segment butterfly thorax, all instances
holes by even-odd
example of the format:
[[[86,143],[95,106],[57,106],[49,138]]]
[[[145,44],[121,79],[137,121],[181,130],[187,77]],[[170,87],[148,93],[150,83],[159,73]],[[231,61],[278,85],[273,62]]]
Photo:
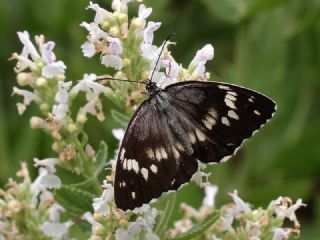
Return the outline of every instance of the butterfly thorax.
[[[157,83],[150,81],[152,80],[148,80],[146,86],[146,90],[149,96],[150,97],[151,97],[157,94],[160,90],[160,88],[155,84]]]

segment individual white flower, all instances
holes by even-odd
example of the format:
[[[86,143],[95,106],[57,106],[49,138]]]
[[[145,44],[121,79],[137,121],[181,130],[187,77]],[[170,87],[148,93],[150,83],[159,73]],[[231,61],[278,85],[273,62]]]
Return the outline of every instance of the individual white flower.
[[[291,205],[289,208],[285,205],[287,205],[286,199],[281,197],[278,198],[278,199],[271,202],[268,208],[270,209],[274,209],[275,212],[278,217],[284,218],[288,218],[289,220],[294,222],[296,226],[299,226],[299,222],[298,221],[295,213],[297,210],[298,209],[303,206],[305,206],[307,205],[302,202],[302,199],[298,199],[295,204]],[[283,203],[286,202],[285,204]]]
[[[83,21],[80,25],[80,26],[85,28],[89,33],[90,37],[90,42],[94,43],[95,42],[101,39],[105,39],[107,37],[107,33],[100,29],[99,25],[98,24],[94,22],[89,24],[90,23],[84,22]]]
[[[31,188],[34,192],[38,192],[44,189],[56,189],[61,187],[61,180],[56,175],[52,174],[50,174],[48,170],[45,168],[41,168],[43,167],[39,168],[39,174],[38,176],[32,184]]]
[[[114,194],[114,190],[112,185],[107,183],[107,182],[105,179],[103,183],[103,188],[104,190],[100,198],[95,198],[93,199],[93,203],[92,205],[95,212],[101,214],[102,216],[106,216],[110,214],[110,209],[109,202],[113,200]]]
[[[68,92],[71,86],[72,86],[72,82],[70,80],[69,82],[59,81],[58,86],[58,91],[56,94],[55,99],[56,103],[53,107],[52,114],[55,118],[56,120],[60,121],[64,120],[67,115],[69,109],[68,108]]]
[[[97,4],[93,4],[90,0],[88,8],[86,9],[91,9],[95,11],[96,13],[94,20],[95,23],[100,24],[108,18],[112,17],[113,16],[112,13],[102,8]]]
[[[176,80],[179,74],[180,68],[179,64],[174,61],[165,60],[161,62],[162,66],[164,66],[166,69],[166,74],[167,78],[169,78],[173,80]]]
[[[110,51],[112,55],[118,55],[122,53],[123,51],[123,49],[119,38],[109,37],[107,37],[107,41],[109,42],[109,51]]]
[[[115,138],[119,141],[123,141],[122,140],[124,136],[124,132],[125,133],[124,129],[112,129],[112,133]]]
[[[205,190],[205,196],[203,200],[202,206],[203,204],[203,206],[214,207],[215,203],[215,197],[218,191],[218,186],[214,185],[210,186],[206,186],[204,190]]]
[[[151,208],[149,204],[143,204],[141,207],[135,208],[133,212],[137,214],[143,215],[142,216],[146,223],[151,229],[155,223],[155,220],[157,216],[158,212],[156,208]]]
[[[53,174],[56,172],[55,165],[58,163],[58,159],[54,158],[48,158],[41,160],[37,159],[39,158],[34,158],[34,166],[38,168],[39,167],[43,167],[47,169],[48,171],[48,173]]]
[[[51,78],[61,74],[64,74],[65,72],[66,66],[62,61],[59,61],[55,62],[49,63],[42,68],[42,76],[49,78]]]
[[[49,209],[48,208],[49,219],[51,222],[58,223],[60,220],[60,214],[66,211],[65,210],[61,205],[60,205],[56,203],[52,204],[54,205],[51,205]]]
[[[14,87],[13,90],[13,94],[17,94],[18,95],[23,96],[23,99],[24,97],[23,103],[18,103],[17,105],[19,114],[22,115],[26,109],[27,106],[33,101],[38,101],[39,99],[39,98],[36,94],[29,91],[20,89],[16,87]]]
[[[211,240],[223,240],[219,238],[214,235],[211,237]]]
[[[47,42],[40,46],[41,53],[41,57],[44,62],[48,64],[53,63],[56,59],[56,57],[54,53],[53,52],[54,46],[55,48],[55,43],[51,41]]]
[[[195,68],[192,72],[191,76],[189,77],[192,79],[197,79],[199,77],[205,77],[206,70],[205,67],[205,63],[203,62],[201,62],[197,64]]]
[[[43,223],[41,227],[40,228],[43,233],[47,236],[51,237],[58,240],[59,239],[63,239],[68,235],[70,227],[74,224],[73,223],[72,221],[66,221],[68,222],[61,223],[57,223],[47,222]]]
[[[196,55],[192,61],[191,64],[197,65],[198,64],[201,62],[207,63],[206,62],[213,59],[214,55],[214,49],[212,45],[210,44],[206,44],[203,48],[197,51]]]
[[[138,18],[140,19],[144,19],[148,18],[151,14],[152,12],[152,8],[147,8],[144,4],[140,4],[138,14]]]
[[[158,87],[162,88],[162,89],[169,85],[174,84],[172,83],[176,83],[176,81],[177,80],[166,77],[165,73],[161,72],[155,71],[153,77],[152,76],[152,81],[156,83]],[[150,76],[151,78],[151,75]]]
[[[154,61],[158,56],[159,55],[157,46],[149,44],[146,44],[142,43],[141,46],[141,55],[145,58],[150,61]]]
[[[116,12],[126,12],[127,10],[127,5],[128,3],[134,1],[132,0],[113,0],[112,5],[112,9]]]
[[[94,230],[98,227],[103,225],[99,223],[100,222],[95,221],[93,217],[91,212],[87,212],[83,214],[82,219],[87,221],[88,222],[92,225],[92,232],[94,232]]]
[[[143,239],[159,240],[159,237],[153,233],[151,228],[150,228],[146,222],[142,217],[138,217],[135,222],[130,222],[128,226],[127,230],[122,228],[118,228],[116,231],[116,240],[132,240],[136,239],[136,238],[141,231],[143,231],[145,235],[145,238]]]
[[[96,82],[97,76],[94,74],[84,74],[84,76],[82,80],[79,80],[77,84],[71,89],[72,94],[78,94],[79,91],[81,91],[85,92],[90,95],[95,94],[93,95],[98,95],[101,93],[110,93],[111,91],[111,89],[100,84]]]
[[[40,56],[32,42],[31,42],[29,34],[27,31],[23,31],[25,32],[17,32],[19,39],[24,46],[22,51],[21,56],[28,58],[29,54],[34,61],[36,59],[34,58],[39,58]]]
[[[251,211],[250,206],[249,204],[244,202],[238,195],[238,191],[236,190],[235,189],[233,193],[229,193],[230,196],[232,197],[235,204],[235,206],[233,208],[234,214],[235,216],[239,214],[240,213],[246,213],[250,211]]]
[[[273,230],[274,234],[272,240],[285,240],[289,239],[290,235],[290,231],[291,233],[290,229],[286,230],[285,230],[281,228],[276,228],[274,229]]]
[[[89,42],[85,42],[85,43],[81,45],[81,48],[84,56],[90,58],[95,55],[96,51],[95,46],[93,43]]]
[[[107,56],[103,56],[101,60],[101,63],[107,67],[109,67],[113,68],[117,70],[121,70],[123,67],[123,62],[121,58],[119,56],[115,55],[105,55]]]
[[[226,211],[226,213],[221,217],[220,218],[219,229],[222,231],[234,232],[234,230],[232,226],[232,224],[234,220],[234,215],[233,210],[232,208],[228,208]]]
[[[144,43],[147,44],[152,44],[153,42],[154,36],[154,32],[160,28],[161,24],[160,22],[155,22],[149,21],[151,22],[148,22],[147,26],[144,31],[143,35]]]

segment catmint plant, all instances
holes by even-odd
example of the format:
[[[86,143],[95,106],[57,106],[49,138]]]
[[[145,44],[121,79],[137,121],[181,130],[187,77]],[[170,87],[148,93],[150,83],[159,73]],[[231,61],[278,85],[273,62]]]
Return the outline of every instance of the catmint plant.
[[[161,23],[147,20],[153,10],[137,0],[113,0],[111,9],[105,9],[91,1],[86,9],[95,12],[93,22],[83,22],[79,25],[89,33],[81,47],[84,57],[89,58],[99,54],[99,63],[106,67],[106,73],[111,69],[114,74],[83,73],[83,79],[76,81],[68,80],[66,73],[67,67],[54,53],[55,42],[46,40],[43,35],[35,36],[34,42],[27,31],[18,32],[18,37],[22,45],[21,53],[14,53],[10,59],[16,62],[14,70],[17,75],[17,87],[13,87],[13,94],[18,95],[21,100],[17,104],[18,114],[22,115],[30,104],[34,104],[40,109],[40,115],[30,117],[30,128],[39,129],[51,136],[54,155],[42,160],[34,158],[34,167],[38,168],[38,176],[31,181],[26,163],[22,163],[17,175],[22,181],[9,180],[6,189],[0,191],[0,239],[113,239],[117,240],[138,239],[217,239],[265,239],[280,240],[299,236],[300,226],[296,216],[296,210],[305,205],[300,198],[294,204],[289,197],[281,197],[272,201],[267,208],[255,208],[240,198],[236,190],[230,194],[232,202],[222,206],[216,206],[215,197],[219,188],[208,181],[209,174],[204,172],[201,164],[193,179],[204,191],[204,199],[201,207],[196,209],[183,202],[180,207],[184,216],[175,222],[173,226],[167,225],[172,216],[176,196],[175,192],[162,197],[164,204],[146,204],[132,211],[118,210],[114,202],[114,189],[113,184],[116,159],[107,156],[107,144],[102,141],[99,146],[91,146],[89,137],[84,128],[90,114],[103,123],[105,119],[104,110],[110,106],[103,106],[102,98],[108,98],[123,111],[110,110],[115,121],[120,127],[111,131],[120,144],[124,134],[124,129],[129,120],[128,115],[132,113],[143,99],[144,85],[137,83],[126,83],[119,81],[98,81],[99,78],[108,78],[138,80],[148,80],[155,69],[153,80],[157,85],[163,87],[176,82],[188,80],[209,80],[210,75],[206,70],[206,62],[214,58],[214,49],[211,44],[207,44],[197,52],[187,68],[176,62],[168,48],[176,44],[170,41],[164,46],[154,44],[155,32],[161,27]],[[73,175],[81,176],[82,181],[72,184],[66,184],[56,170],[58,166]],[[128,12],[129,4],[139,4],[137,17],[129,18]],[[78,109],[70,108],[82,94],[87,101]],[[283,226],[286,220],[290,221],[294,224]],[[159,53],[161,57],[157,65]],[[101,179],[101,174],[107,177]]]

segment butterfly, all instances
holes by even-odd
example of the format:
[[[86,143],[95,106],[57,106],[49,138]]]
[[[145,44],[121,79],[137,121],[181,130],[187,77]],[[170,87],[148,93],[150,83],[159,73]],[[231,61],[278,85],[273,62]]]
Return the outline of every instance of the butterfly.
[[[224,161],[231,157],[242,144],[244,140],[249,138],[271,118],[276,110],[275,102],[258,92],[238,86],[225,83],[206,81],[183,81],[168,86],[163,89],[158,87],[155,82],[149,80],[146,85],[146,90],[149,96],[138,108],[130,120],[119,150],[114,181],[115,201],[117,207],[123,210],[131,210],[159,197],[165,192],[176,190],[185,183],[189,182],[198,169],[198,161],[205,163],[216,163]]]

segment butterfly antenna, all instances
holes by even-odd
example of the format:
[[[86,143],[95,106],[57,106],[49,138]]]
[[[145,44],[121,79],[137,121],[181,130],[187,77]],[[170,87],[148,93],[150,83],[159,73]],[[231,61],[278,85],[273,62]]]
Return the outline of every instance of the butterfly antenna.
[[[158,58],[156,62],[156,64],[151,75],[150,80],[151,81],[155,72],[156,69],[160,60],[162,52],[163,52],[164,48],[165,47],[167,43],[174,34],[175,36],[175,33],[171,33],[167,38],[164,43],[159,54]]]
[[[148,84],[144,81],[137,81],[125,79],[120,79],[108,77],[101,77],[103,78],[98,78],[96,79],[97,81],[108,80],[120,81],[124,82],[139,83],[144,84]]]

